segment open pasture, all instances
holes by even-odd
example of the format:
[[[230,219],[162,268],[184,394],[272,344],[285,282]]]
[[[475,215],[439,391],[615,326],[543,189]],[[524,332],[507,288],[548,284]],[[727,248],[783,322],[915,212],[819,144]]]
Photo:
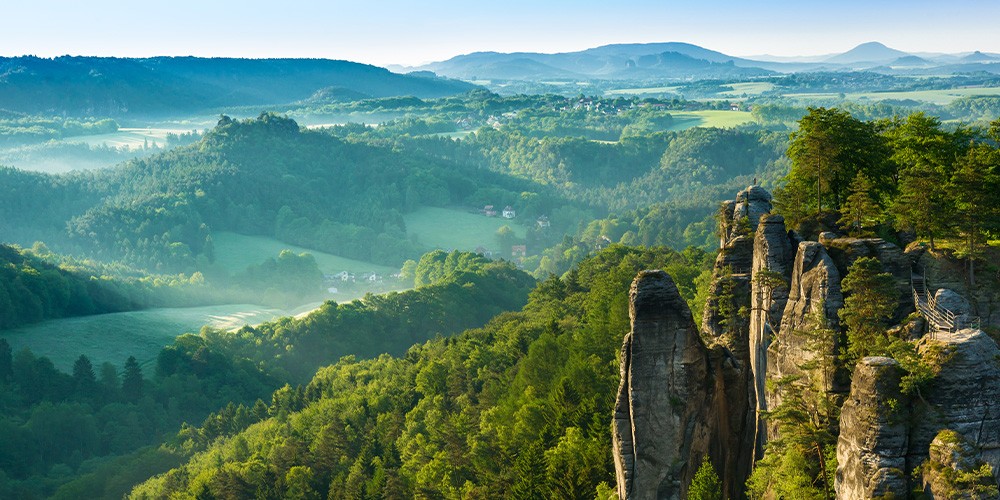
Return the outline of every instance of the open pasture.
[[[457,249],[471,251],[480,246],[498,251],[495,232],[504,225],[510,226],[516,236],[522,239],[525,235],[525,228],[518,223],[518,219],[510,220],[499,217],[487,217],[483,215],[459,209],[425,207],[404,216],[408,234],[415,234],[422,244],[447,250]],[[498,211],[504,207],[497,207]]]

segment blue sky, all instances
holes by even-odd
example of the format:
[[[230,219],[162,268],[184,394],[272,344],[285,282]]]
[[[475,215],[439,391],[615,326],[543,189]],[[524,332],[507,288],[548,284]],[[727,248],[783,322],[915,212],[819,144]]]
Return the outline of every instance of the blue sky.
[[[260,57],[315,57],[344,59],[375,64],[419,64],[479,50],[556,52],[578,50],[610,43],[684,41],[734,55],[813,55],[846,51],[859,43],[876,40],[901,50],[913,52],[962,52],[978,50],[1000,53],[1000,0],[866,0],[764,0],[704,0],[696,2],[631,0],[610,1],[574,0],[464,0],[279,1],[150,0],[31,0],[11,2],[2,9],[4,18],[0,30],[0,55],[103,55],[126,56],[177,55]]]

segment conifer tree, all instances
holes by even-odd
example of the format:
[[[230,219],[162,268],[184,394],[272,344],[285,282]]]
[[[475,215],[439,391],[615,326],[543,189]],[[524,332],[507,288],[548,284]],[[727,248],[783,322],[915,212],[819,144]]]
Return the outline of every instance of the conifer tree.
[[[876,224],[882,211],[880,205],[872,198],[872,185],[870,180],[860,171],[852,182],[849,195],[846,202],[841,209],[841,218],[838,222],[841,226],[847,229],[852,236],[869,236],[872,232],[866,229]]]
[[[709,456],[705,456],[699,468],[696,473],[688,490],[688,500],[722,500],[723,498],[721,481],[717,473],[709,460]]]
[[[124,398],[128,401],[135,402],[142,398],[143,384],[143,375],[138,363],[134,356],[130,356],[127,360],[124,366],[124,370],[122,380],[122,391]]]

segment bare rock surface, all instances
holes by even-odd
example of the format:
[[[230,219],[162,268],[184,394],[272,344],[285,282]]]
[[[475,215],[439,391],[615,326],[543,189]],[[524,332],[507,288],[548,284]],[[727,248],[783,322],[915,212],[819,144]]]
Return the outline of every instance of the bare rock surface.
[[[861,360],[854,369],[850,394],[841,410],[839,441],[837,445],[837,470],[835,486],[838,499],[906,498],[909,490],[906,472],[906,457],[908,446],[908,398],[900,390],[899,385],[903,371],[894,359],[883,357],[869,357]]]
[[[767,351],[773,337],[777,334],[788,297],[789,286],[797,244],[793,245],[793,241],[786,229],[783,216],[777,215],[766,215],[761,218],[754,239],[751,290],[750,330],[748,334],[748,347],[753,383],[750,395],[755,406],[754,427],[754,458],[759,459],[762,455],[766,437],[766,430],[761,413],[767,410],[765,394]]]
[[[767,380],[777,380],[787,376],[810,376],[799,367],[821,356],[834,356],[840,351],[839,336],[833,333],[829,343],[829,352],[817,352],[803,332],[817,328],[815,321],[817,316],[823,317],[828,327],[835,333],[839,323],[837,312],[843,305],[843,298],[840,288],[841,275],[821,243],[805,241],[800,243],[794,261],[787,301],[783,312],[779,331],[768,349],[766,375]],[[849,388],[846,379],[836,373],[825,373],[820,381],[813,381],[827,392],[846,393]],[[766,400],[767,407],[773,408],[780,404],[780,395],[769,390]]]
[[[612,434],[617,487],[621,499],[679,499],[684,497],[701,460],[708,455],[723,481],[723,486],[732,499],[741,496],[749,464],[740,454],[751,447],[744,440],[739,408],[746,408],[746,379],[741,364],[724,345],[707,347],[699,334],[687,305],[670,276],[662,271],[643,271],[634,279],[630,292],[630,315],[632,327],[623,344],[621,363],[621,381],[615,408]]]
[[[914,400],[914,425],[911,430],[908,463],[908,470],[912,470],[926,459],[931,442],[941,429],[951,429],[968,439],[977,449],[981,459],[990,464],[995,472],[1000,471],[1000,350],[995,342],[982,330],[967,329],[956,332],[937,332],[933,339],[925,337],[917,347],[924,359],[935,365],[938,374],[922,393],[923,399]]]

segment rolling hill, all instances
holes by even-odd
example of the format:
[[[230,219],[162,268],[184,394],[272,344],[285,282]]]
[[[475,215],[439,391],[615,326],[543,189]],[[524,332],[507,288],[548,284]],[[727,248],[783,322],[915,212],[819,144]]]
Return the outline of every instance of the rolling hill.
[[[831,57],[825,60],[826,63],[845,64],[877,63],[882,62],[889,62],[911,55],[905,52],[890,48],[879,42],[868,42],[859,45],[848,51]]]
[[[1000,57],[978,51],[964,56],[944,54],[923,57],[888,47],[878,42],[863,43],[843,53],[809,57],[784,57],[762,56],[758,59],[736,57],[695,45],[681,42],[612,44],[579,51],[551,54],[527,52],[512,53],[480,52],[461,55],[415,68],[398,68],[402,70],[423,70],[453,78],[469,80],[516,80],[535,81],[577,79],[612,80],[691,80],[758,77],[781,73],[869,70],[885,73],[911,74],[918,71],[934,74],[960,73],[974,71],[997,72],[1000,68],[989,67],[990,63],[1000,61]]]
[[[771,72],[752,65],[753,61],[736,58],[687,43],[671,42],[670,43],[624,44],[608,45],[576,52],[550,54],[481,52],[457,56],[448,60],[429,64],[418,68],[454,78],[510,80],[539,79],[584,78],[616,80],[624,79],[665,78],[674,79],[764,76]]]
[[[436,97],[459,94],[475,88],[472,84],[425,75],[400,75],[379,67],[346,61],[319,59],[250,59],[182,57],[120,58],[62,56],[51,59],[23,56],[0,58],[0,109],[33,114],[64,114],[80,116],[156,116],[198,112],[215,112],[219,107],[275,105],[303,100],[324,89],[334,88],[355,98],[399,96]]]

